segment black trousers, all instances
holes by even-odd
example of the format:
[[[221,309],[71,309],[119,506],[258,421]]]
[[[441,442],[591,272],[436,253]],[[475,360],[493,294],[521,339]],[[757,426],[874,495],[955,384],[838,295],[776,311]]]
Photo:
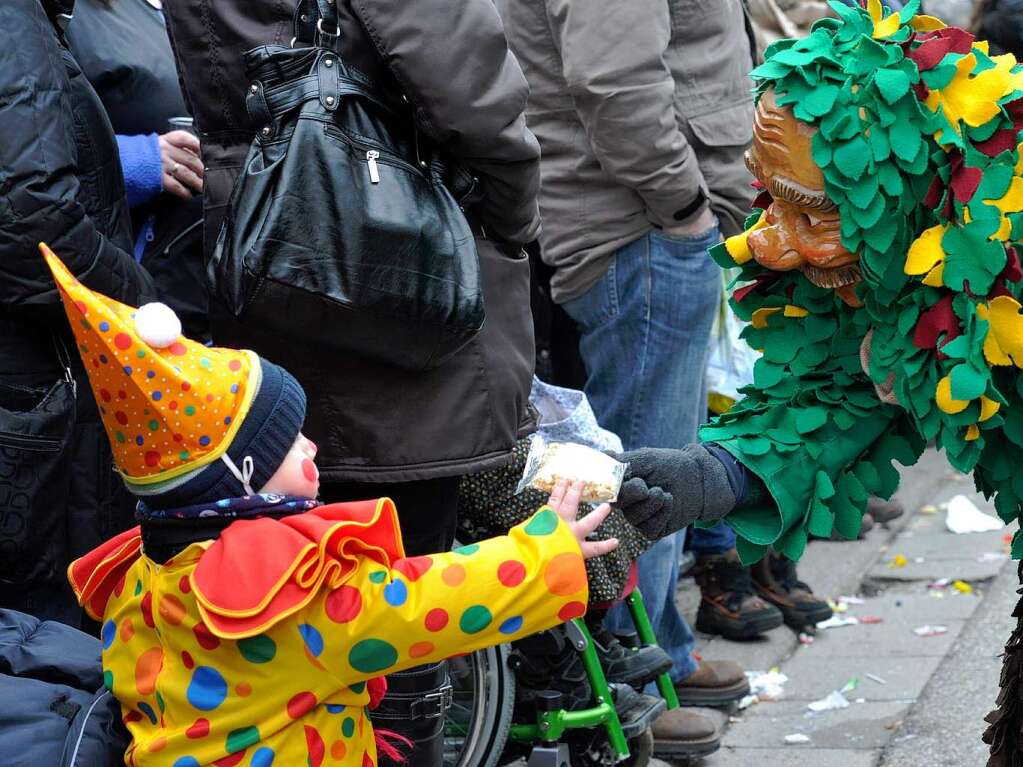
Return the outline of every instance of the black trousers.
[[[448,551],[454,541],[457,519],[459,477],[398,483],[320,483],[320,499],[326,503],[356,501],[389,496],[395,503],[406,553],[409,557]]]

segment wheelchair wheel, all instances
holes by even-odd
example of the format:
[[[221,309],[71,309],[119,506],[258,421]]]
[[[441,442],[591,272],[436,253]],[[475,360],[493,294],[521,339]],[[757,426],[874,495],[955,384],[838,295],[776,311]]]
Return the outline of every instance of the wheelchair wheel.
[[[452,686],[452,705],[448,712],[445,727],[444,767],[496,767],[502,754],[511,722],[514,705],[515,678],[508,664],[509,649],[506,644],[482,650],[451,660],[449,672]]]

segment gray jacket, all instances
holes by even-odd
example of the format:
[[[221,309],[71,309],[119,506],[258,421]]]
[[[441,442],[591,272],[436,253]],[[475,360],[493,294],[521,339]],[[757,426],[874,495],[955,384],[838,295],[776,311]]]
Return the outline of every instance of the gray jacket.
[[[752,138],[751,50],[742,0],[498,0],[510,43],[531,85],[526,121],[541,143],[541,208],[543,259],[557,269],[551,284],[555,301],[564,302],[585,293],[605,272],[615,250],[655,228],[683,224],[702,213],[701,199],[707,199],[728,234],[737,230],[748,211],[753,192],[741,156]]]

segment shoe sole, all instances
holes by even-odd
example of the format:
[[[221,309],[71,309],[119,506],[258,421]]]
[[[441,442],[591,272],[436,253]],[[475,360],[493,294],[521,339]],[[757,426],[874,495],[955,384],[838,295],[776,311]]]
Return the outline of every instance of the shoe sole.
[[[653,754],[655,758],[669,761],[674,760],[683,760],[707,756],[719,750],[721,741],[719,736],[708,736],[707,738],[689,741],[655,740]]]
[[[718,635],[734,641],[745,641],[757,638],[764,633],[780,626],[784,623],[784,617],[778,610],[774,610],[749,617],[746,621],[731,620],[715,614],[709,615],[702,609],[697,613],[696,629],[704,633]]]
[[[824,621],[833,616],[833,611],[827,604],[823,604],[811,610],[802,609],[791,605],[784,604],[772,598],[771,593],[757,584],[756,589],[758,597],[773,605],[781,612],[784,624],[797,631],[801,631],[808,626],[814,626],[819,622]]]
[[[613,666],[609,669],[605,669],[605,674],[609,682],[626,684],[632,687],[641,687],[656,680],[660,675],[670,671],[673,664],[669,657],[665,662],[645,668],[630,675],[619,675],[614,671]]]
[[[729,708],[751,692],[747,679],[742,679],[726,687],[707,688],[676,686],[676,692],[681,706],[694,707]]]

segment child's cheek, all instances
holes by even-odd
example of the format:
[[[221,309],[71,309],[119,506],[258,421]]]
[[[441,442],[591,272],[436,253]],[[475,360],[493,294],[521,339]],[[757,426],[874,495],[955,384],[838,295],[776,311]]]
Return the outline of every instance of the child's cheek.
[[[303,474],[306,480],[310,482],[315,482],[318,478],[318,470],[314,462],[310,459],[307,458],[302,460],[301,466]]]

